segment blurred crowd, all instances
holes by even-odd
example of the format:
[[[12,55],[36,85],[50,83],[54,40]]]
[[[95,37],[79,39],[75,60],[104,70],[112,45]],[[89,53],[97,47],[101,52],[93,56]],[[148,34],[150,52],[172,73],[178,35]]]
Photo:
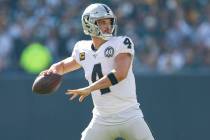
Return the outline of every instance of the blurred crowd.
[[[131,37],[135,44],[136,49],[134,71],[137,73],[149,73],[158,72],[166,74],[182,72],[199,71],[207,72],[210,71],[210,0],[108,0],[104,1],[96,0],[11,0],[0,0],[0,72],[16,71],[23,71],[19,64],[20,56],[22,52],[27,46],[33,42],[39,42],[45,45],[51,51],[54,63],[66,57],[70,56],[74,45],[78,40],[85,39],[91,39],[83,34],[81,22],[81,15],[86,6],[92,3],[99,2],[103,2],[112,8],[118,19],[118,35],[126,35]]]

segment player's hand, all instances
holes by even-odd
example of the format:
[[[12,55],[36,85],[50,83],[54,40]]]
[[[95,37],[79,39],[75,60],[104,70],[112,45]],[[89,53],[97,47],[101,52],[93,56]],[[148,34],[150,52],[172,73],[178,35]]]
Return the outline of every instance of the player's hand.
[[[38,75],[45,75],[43,76],[49,75],[53,73],[60,74],[61,76],[63,72],[63,68],[60,63],[56,63],[58,64],[54,64],[48,69],[43,71]]]
[[[84,98],[91,94],[91,92],[90,88],[86,87],[84,88],[83,88],[72,90],[67,90],[65,94],[69,95],[73,95],[70,97],[70,100],[72,100],[76,98],[77,96],[81,96],[79,98],[80,103],[81,102],[85,99]]]
[[[45,76],[49,75],[53,73],[57,73],[58,74],[58,72],[56,70],[56,69],[49,68],[49,69],[43,71],[38,75],[44,75]]]

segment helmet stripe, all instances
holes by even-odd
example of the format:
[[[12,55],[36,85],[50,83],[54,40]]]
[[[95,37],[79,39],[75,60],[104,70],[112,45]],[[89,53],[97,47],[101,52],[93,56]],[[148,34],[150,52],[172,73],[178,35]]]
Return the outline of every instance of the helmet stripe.
[[[109,8],[105,5],[102,6],[105,8],[105,9],[108,14],[110,12]]]

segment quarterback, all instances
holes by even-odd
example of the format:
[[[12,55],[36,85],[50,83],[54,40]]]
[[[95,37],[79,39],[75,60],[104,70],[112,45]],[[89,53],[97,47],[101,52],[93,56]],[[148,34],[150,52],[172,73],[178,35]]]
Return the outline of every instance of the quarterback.
[[[79,101],[82,102],[84,98],[90,95],[92,96],[94,105],[93,112],[93,116],[91,121],[87,128],[82,133],[81,140],[114,140],[117,138],[122,138],[126,140],[154,140],[149,128],[144,120],[143,114],[139,106],[136,95],[136,91],[135,78],[132,70],[132,66],[134,54],[134,45],[131,39],[127,36],[116,36],[117,26],[116,18],[111,9],[105,4],[96,3],[88,6],[81,17],[84,33],[91,36],[91,40],[82,40],[77,42],[74,47],[71,57],[65,59],[52,65],[49,69],[43,72],[44,76],[50,73],[57,73],[62,75],[80,68],[84,68],[85,76],[89,83],[89,86],[83,88],[71,90],[67,90],[66,94],[69,95],[71,100],[72,100],[79,96]]]

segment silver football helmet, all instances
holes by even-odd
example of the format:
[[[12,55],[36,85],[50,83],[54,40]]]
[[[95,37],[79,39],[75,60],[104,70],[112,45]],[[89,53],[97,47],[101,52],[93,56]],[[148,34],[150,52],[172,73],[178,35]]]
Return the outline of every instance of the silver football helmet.
[[[99,37],[105,40],[107,40],[111,37],[116,35],[117,29],[116,17],[115,16],[111,9],[106,5],[104,4],[96,3],[88,6],[83,13],[82,18],[82,24],[84,32],[87,35]],[[100,19],[104,19],[106,18],[110,18],[112,21],[111,33],[103,33],[100,29],[96,22],[96,21]]]

